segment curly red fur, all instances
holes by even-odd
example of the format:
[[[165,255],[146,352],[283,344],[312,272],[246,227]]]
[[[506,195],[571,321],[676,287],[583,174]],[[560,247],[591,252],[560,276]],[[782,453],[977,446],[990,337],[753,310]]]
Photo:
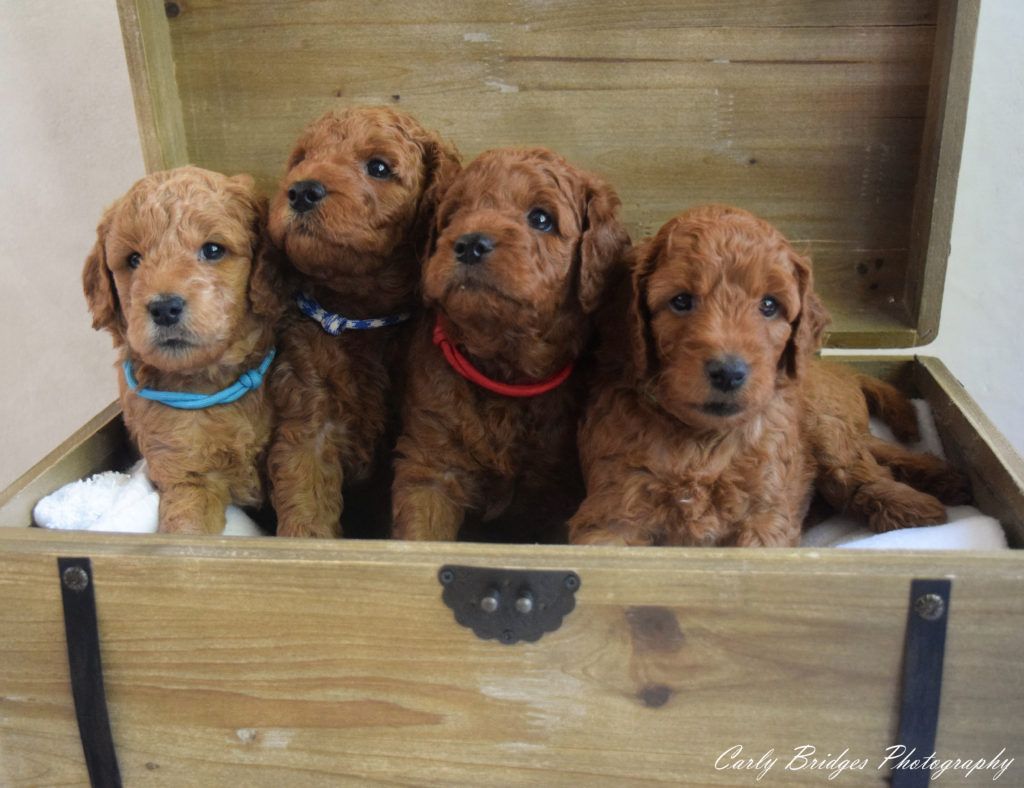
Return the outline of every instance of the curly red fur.
[[[97,240],[83,269],[83,285],[96,329],[109,329],[123,359],[131,361],[138,385],[160,390],[211,393],[233,384],[241,374],[258,366],[273,345],[273,329],[282,309],[277,271],[260,252],[267,205],[255,192],[249,176],[228,177],[192,166],[150,175],[138,182],[106,211],[97,229]],[[262,503],[261,459],[271,432],[271,410],[265,385],[236,401],[200,410],[180,410],[139,397],[128,388],[117,363],[124,420],[148,465],[149,473],[160,494],[159,529],[164,532],[219,533],[224,529],[226,504],[257,505]],[[155,299],[177,295],[182,301],[181,317],[171,325],[159,325],[150,311]],[[201,248],[210,241],[227,249],[224,258],[211,262],[200,258]]]
[[[816,485],[832,505],[863,517],[877,530],[940,522],[946,513],[940,501],[893,479],[891,470],[876,462],[880,442],[870,436],[864,390],[877,393],[864,376],[815,360],[829,318],[813,290],[811,267],[771,225],[743,211],[725,206],[706,206],[681,213],[636,251],[631,288],[616,309],[621,332],[610,332],[601,352],[601,371],[581,429],[580,450],[588,496],[569,524],[571,542],[582,543],[689,545],[793,545],[798,542],[802,521]],[[890,387],[884,391],[890,415],[903,396]],[[913,465],[906,455],[892,453],[893,464]],[[942,464],[942,474],[956,474]]]
[[[420,259],[438,198],[461,167],[457,150],[405,113],[386,107],[358,107],[328,112],[304,130],[296,143],[270,211],[269,230],[273,241],[284,251],[290,291],[304,291],[326,309],[352,319],[378,318],[415,310],[419,303]],[[329,537],[341,535],[341,513],[358,499],[353,485],[374,483],[387,474],[397,409],[398,385],[393,371],[399,367],[411,332],[408,325],[349,331],[334,337],[292,305],[282,326],[279,357],[270,383],[278,418],[268,464],[279,535]],[[288,194],[298,183],[321,183],[324,195],[312,209],[300,210]],[[387,478],[364,497],[384,496],[383,519],[387,521]],[[368,169],[377,161],[385,164],[390,174],[375,178]]]
[[[414,338],[393,491],[394,536],[406,539],[454,540],[470,513],[489,523],[515,501],[521,506],[558,512],[558,488],[569,491],[577,478],[575,440],[579,376],[548,392],[526,398],[513,398],[485,390],[456,373],[430,339],[438,315],[450,339],[479,371],[493,380],[513,384],[545,380],[581,355],[591,335],[592,318],[630,240],[617,215],[619,200],[608,184],[544,149],[486,151],[456,178],[439,206],[432,250],[423,270],[423,292],[428,306]],[[460,259],[455,247],[476,233],[487,237],[491,249],[479,260]],[[493,525],[484,525],[484,538],[496,538]],[[538,533],[534,538],[551,539],[551,533]]]

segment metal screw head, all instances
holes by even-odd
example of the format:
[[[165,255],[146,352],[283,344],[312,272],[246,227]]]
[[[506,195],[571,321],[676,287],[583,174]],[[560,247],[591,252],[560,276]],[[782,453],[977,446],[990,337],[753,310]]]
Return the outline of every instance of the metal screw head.
[[[498,609],[499,601],[497,592],[492,592],[492,593],[480,600],[480,606],[483,611],[487,613],[493,613]]]
[[[443,569],[439,574],[439,580],[442,584],[447,585],[451,584],[455,579],[455,573],[450,569]]]
[[[927,621],[938,621],[945,613],[945,603],[941,595],[930,593],[921,596],[916,599],[914,603],[914,609],[916,614],[921,618]]]
[[[76,566],[66,567],[62,575],[62,581],[66,588],[72,591],[79,592],[88,587],[89,583],[89,575],[83,568]]]
[[[524,594],[515,600],[515,608],[517,612],[524,615],[532,612],[534,605],[532,597],[528,594]]]

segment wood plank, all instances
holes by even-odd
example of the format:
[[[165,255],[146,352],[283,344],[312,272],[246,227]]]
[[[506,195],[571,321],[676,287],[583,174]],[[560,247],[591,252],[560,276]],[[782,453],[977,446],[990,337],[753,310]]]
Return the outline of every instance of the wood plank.
[[[1022,739],[1024,721],[990,714],[994,702],[1010,709],[1024,700],[1022,566],[1015,555],[884,554],[867,561],[846,551],[520,548],[423,544],[101,537],[84,539],[49,533],[43,538],[5,540],[0,551],[0,617],[5,633],[0,662],[0,742],[19,741],[3,753],[10,785],[78,780],[67,725],[69,711],[54,557],[68,550],[92,554],[111,719],[126,784],[289,784],[568,785],[604,780],[626,785],[751,785],[750,774],[715,770],[717,756],[738,743],[749,753],[814,744],[824,753],[849,749],[877,762],[892,741],[909,583],[927,559],[929,574],[954,580],[946,696],[957,712],[940,722],[940,738],[949,756],[975,754]],[[576,608],[559,630],[533,643],[507,647],[481,640],[456,624],[440,600],[437,568],[446,563],[576,570],[582,579]],[[842,774],[836,785],[883,785],[883,772]],[[792,772],[786,785],[819,785],[821,774]]]
[[[191,161],[183,123],[183,111],[175,78],[175,66],[172,53],[169,30],[163,4],[136,0],[118,0],[118,10],[144,160],[147,172],[161,171],[186,164]]]
[[[911,253],[906,273],[907,306],[918,318],[921,345],[932,341],[938,331],[946,268],[950,247],[956,191],[965,128],[975,40],[980,3],[976,0],[948,1],[942,3],[933,60],[930,92],[911,227]]]
[[[311,6],[305,2],[224,4],[200,0],[186,4],[168,23],[185,130],[194,162],[227,172],[252,172],[263,191],[272,192],[299,129],[326,109],[341,103],[397,103],[457,142],[467,159],[489,147],[543,144],[608,177],[623,197],[623,214],[635,239],[646,237],[681,209],[703,202],[732,202],[766,217],[814,255],[822,295],[837,317],[832,344],[917,343],[917,316],[907,280],[911,217],[928,98],[936,20],[935,2],[712,3],[520,2],[487,5],[466,2],[377,4],[365,1]],[[862,343],[860,315],[882,320],[877,341]]]
[[[1004,524],[1011,545],[1018,548],[1024,546],[1024,460],[940,360],[932,357],[920,357],[915,376],[916,386],[931,405],[943,442],[943,448],[953,462],[969,473],[977,506]]]

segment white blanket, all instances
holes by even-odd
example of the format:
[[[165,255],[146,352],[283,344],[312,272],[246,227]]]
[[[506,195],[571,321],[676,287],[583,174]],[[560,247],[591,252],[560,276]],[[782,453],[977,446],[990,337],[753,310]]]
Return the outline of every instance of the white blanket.
[[[34,508],[33,515],[35,523],[40,526],[55,529],[129,533],[153,533],[157,531],[159,495],[147,476],[145,461],[140,461],[128,474],[112,471],[100,473],[86,479],[69,483],[39,501]],[[244,511],[233,505],[227,507],[224,535],[241,536],[263,536],[263,532]]]

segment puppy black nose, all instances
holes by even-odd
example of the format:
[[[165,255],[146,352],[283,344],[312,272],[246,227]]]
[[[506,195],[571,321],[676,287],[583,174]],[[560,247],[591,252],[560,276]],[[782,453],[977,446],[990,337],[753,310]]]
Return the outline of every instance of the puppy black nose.
[[[168,327],[178,323],[185,308],[185,300],[179,296],[173,295],[160,295],[148,302],[147,309],[154,323],[162,327]]]
[[[455,258],[459,263],[470,265],[481,263],[494,251],[495,243],[489,236],[479,233],[470,233],[460,236],[456,241],[453,248]]]
[[[731,392],[743,386],[749,376],[749,368],[746,362],[739,357],[728,355],[705,363],[705,374],[713,387],[722,392]]]
[[[287,195],[291,208],[298,213],[305,213],[315,208],[327,195],[327,188],[322,182],[312,180],[294,182],[288,189]]]

